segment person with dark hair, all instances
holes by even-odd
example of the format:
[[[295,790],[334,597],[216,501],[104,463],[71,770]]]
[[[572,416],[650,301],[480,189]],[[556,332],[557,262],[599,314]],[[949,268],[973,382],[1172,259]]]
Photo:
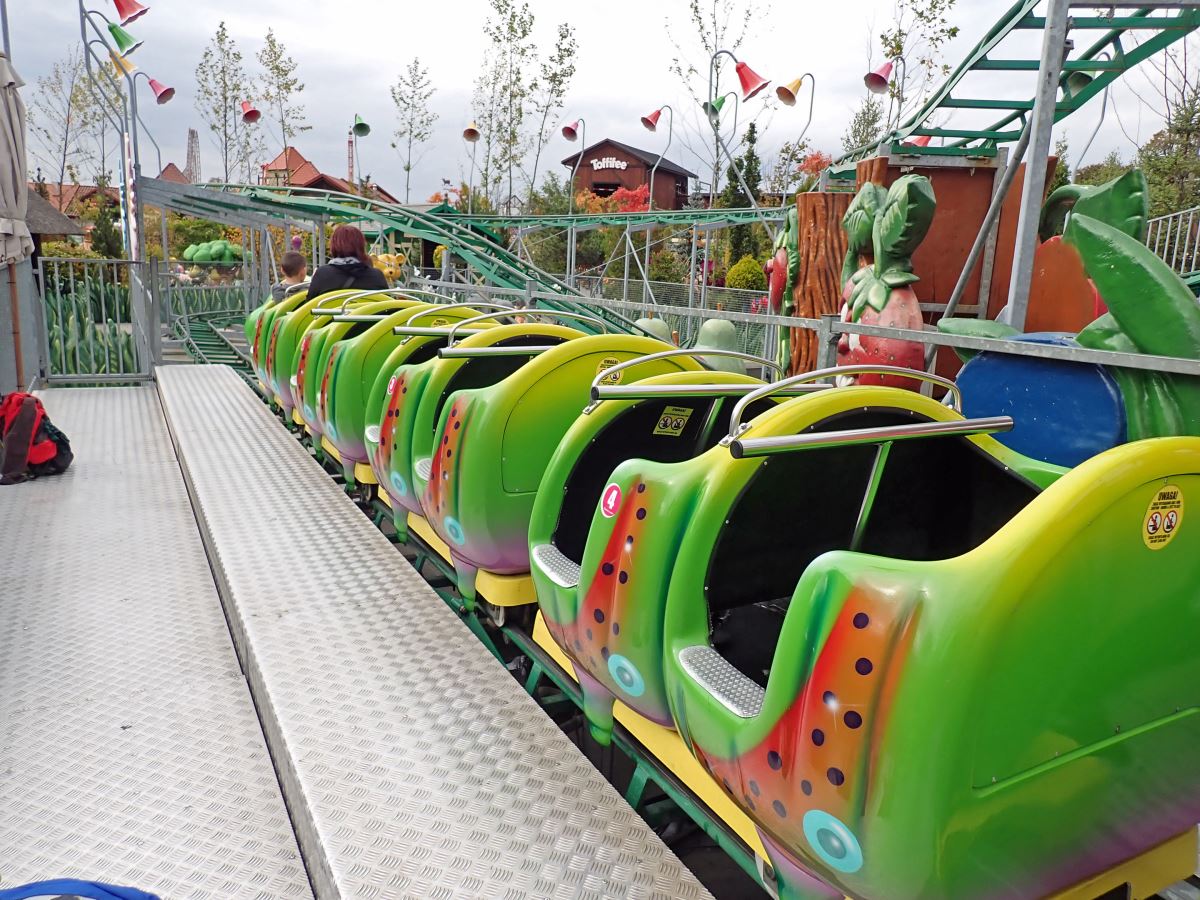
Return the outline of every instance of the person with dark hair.
[[[332,257],[326,265],[320,266],[312,276],[307,295],[310,299],[331,291],[347,289],[369,290],[374,289],[383,290],[389,287],[386,277],[380,270],[373,267],[367,254],[365,238],[357,227],[350,225],[339,225],[334,230],[329,244]]]
[[[303,283],[307,276],[307,261],[301,253],[291,250],[284,253],[280,261],[280,267],[283,277],[280,282],[272,286],[271,293],[273,301],[279,302],[284,299],[288,292],[289,288]]]

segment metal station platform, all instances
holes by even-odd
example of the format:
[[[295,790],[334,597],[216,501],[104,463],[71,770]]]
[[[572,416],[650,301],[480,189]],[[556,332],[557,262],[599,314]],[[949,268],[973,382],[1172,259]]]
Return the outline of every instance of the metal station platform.
[[[0,886],[65,875],[129,884],[172,898],[453,898],[694,898],[709,894],[230,369],[201,366],[159,368],[157,388],[55,390],[44,397],[50,413],[72,438],[77,460],[68,475],[3,489],[0,499],[0,552],[8,570],[0,610]]]
[[[77,460],[65,475],[0,489],[0,888],[67,875],[137,886],[170,898],[313,896],[249,691],[241,672],[154,387],[56,390],[45,400],[54,419],[71,438]]]

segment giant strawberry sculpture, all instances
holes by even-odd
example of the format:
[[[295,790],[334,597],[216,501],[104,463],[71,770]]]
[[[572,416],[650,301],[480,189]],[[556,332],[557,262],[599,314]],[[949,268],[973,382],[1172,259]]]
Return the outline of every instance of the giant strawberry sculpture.
[[[936,202],[930,181],[923,176],[905,175],[887,189],[869,182],[862,187],[842,220],[848,239],[848,249],[842,275],[843,291],[842,321],[917,330],[924,327],[919,302],[911,286],[919,278],[912,272],[912,255],[931,225]],[[843,334],[837,348],[838,365],[866,364],[924,369],[924,346],[921,342],[866,335]],[[917,381],[886,375],[866,375],[857,377],[857,383],[917,388]]]

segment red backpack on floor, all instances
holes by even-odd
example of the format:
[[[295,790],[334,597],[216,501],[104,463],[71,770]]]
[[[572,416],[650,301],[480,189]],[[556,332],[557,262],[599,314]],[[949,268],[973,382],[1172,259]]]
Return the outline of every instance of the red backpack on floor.
[[[0,484],[12,484],[42,475],[60,474],[68,468],[73,458],[69,441],[65,435],[50,422],[40,401],[33,394],[15,392],[0,396]]]

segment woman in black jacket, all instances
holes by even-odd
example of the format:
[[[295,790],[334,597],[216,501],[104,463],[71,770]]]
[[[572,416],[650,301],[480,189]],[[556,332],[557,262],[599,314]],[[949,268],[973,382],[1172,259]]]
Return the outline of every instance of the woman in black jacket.
[[[374,289],[383,290],[389,287],[386,277],[381,271],[373,267],[367,254],[365,238],[357,227],[350,225],[339,225],[334,229],[330,243],[331,258],[328,263],[317,268],[311,279],[307,294],[308,300],[331,291],[347,289],[369,290]]]

